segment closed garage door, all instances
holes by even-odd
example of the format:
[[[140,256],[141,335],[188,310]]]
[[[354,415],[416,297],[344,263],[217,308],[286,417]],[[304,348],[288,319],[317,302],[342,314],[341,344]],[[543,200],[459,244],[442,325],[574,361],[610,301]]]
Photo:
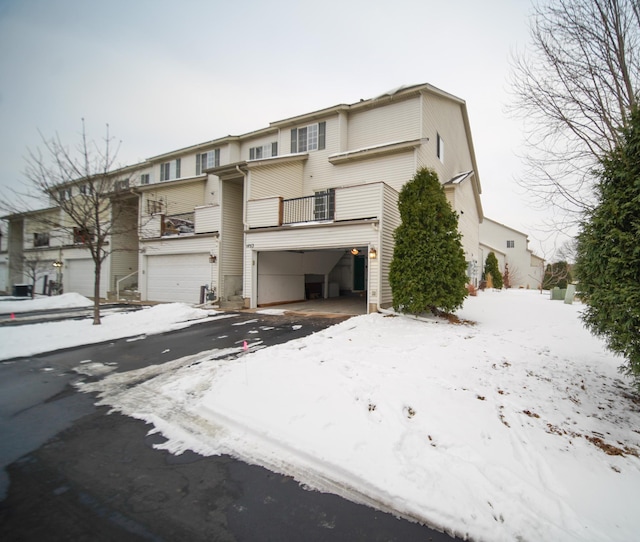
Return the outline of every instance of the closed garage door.
[[[209,253],[200,253],[198,254],[161,255],[147,257],[147,300],[152,301],[198,303],[200,298],[200,292],[201,286],[211,284],[212,265],[209,261]]]
[[[63,272],[64,293],[76,292],[87,297],[94,297],[95,266],[92,259],[82,259],[80,260],[67,260]],[[106,298],[106,291],[107,279],[105,265],[102,269],[101,279],[100,296]]]

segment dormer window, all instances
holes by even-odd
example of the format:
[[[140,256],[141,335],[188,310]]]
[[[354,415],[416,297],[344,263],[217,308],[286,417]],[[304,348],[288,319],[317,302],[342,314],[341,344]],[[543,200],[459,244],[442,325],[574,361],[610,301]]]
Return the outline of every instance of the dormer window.
[[[303,127],[291,129],[291,153],[299,153],[325,149],[326,143],[326,122],[322,122],[315,124],[313,124]]]

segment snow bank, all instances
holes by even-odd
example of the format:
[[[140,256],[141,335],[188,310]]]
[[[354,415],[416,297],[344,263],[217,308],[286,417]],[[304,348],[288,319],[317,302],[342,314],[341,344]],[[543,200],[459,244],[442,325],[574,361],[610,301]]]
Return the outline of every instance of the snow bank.
[[[29,298],[0,297],[0,313],[7,314],[56,309],[88,307],[93,305],[93,301],[77,293],[68,293],[57,296]]]
[[[224,318],[229,316],[214,311],[198,309],[183,303],[168,303],[144,308],[134,312],[125,312],[102,316],[100,326],[94,326],[91,319],[79,320],[70,320],[29,325],[11,326],[0,327],[0,343],[3,347],[0,351],[0,360],[26,356],[77,346],[102,342],[126,337],[152,335],[183,328],[205,319]],[[66,294],[58,297],[77,296],[77,294]],[[39,303],[36,301],[16,302],[18,303]]]

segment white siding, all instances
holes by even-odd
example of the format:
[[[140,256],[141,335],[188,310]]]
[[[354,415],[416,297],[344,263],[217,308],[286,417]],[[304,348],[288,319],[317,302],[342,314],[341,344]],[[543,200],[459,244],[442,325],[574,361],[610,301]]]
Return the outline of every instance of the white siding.
[[[327,188],[372,183],[383,182],[398,190],[415,175],[416,169],[415,153],[411,150],[402,153],[346,163],[333,166],[332,178]]]
[[[208,205],[210,206],[195,207],[195,234],[206,233],[212,233],[220,230],[220,216],[221,214],[219,205]]]
[[[408,100],[389,104],[383,107],[379,107],[356,112],[349,115],[348,132],[348,149],[353,150],[383,143],[416,139],[420,137],[420,99],[416,97]]]
[[[379,218],[381,213],[381,195],[383,184],[382,183],[341,189],[337,189],[335,193],[335,221],[371,218]]]
[[[220,236],[220,260],[219,295],[225,299],[242,292],[242,286],[244,238],[243,217],[243,184],[235,181],[224,181],[222,189],[222,220]]]
[[[384,307],[392,306],[393,297],[388,278],[394,249],[394,235],[395,229],[401,224],[400,214],[398,208],[398,192],[387,186],[385,186],[383,197],[383,206],[384,204],[383,217],[380,225],[381,245],[378,257],[381,268],[381,273],[379,303]]]
[[[148,215],[148,211],[147,200],[162,202],[162,213],[166,215],[172,215],[193,212],[194,208],[205,204],[205,196],[204,192],[206,183],[204,179],[199,179],[192,182],[166,183],[162,183],[153,185],[153,190],[144,191],[142,196],[141,207],[141,212],[143,216]]]
[[[250,192],[247,196],[249,200],[281,196],[286,199],[298,197],[302,196],[303,179],[304,169],[302,160],[293,162],[275,163],[251,168],[249,172],[249,180]]]
[[[253,200],[247,202],[247,222],[249,228],[256,228],[277,226],[281,225],[281,220],[282,198],[267,198],[269,199]]]
[[[474,169],[461,105],[448,99],[430,94],[424,94],[422,126],[423,137],[428,139],[421,147],[418,159],[418,167],[432,167],[437,173],[441,183],[447,182],[457,174]],[[439,134],[443,138],[444,144],[444,164],[436,155],[437,138]]]

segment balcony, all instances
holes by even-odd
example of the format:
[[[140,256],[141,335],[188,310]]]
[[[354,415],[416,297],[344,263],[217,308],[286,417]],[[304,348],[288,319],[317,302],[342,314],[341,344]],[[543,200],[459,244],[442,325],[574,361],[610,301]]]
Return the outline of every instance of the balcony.
[[[159,214],[148,215],[144,217],[140,230],[140,237],[144,239],[149,239],[161,237],[190,236],[196,234],[212,233],[220,231],[220,207],[216,205],[196,207],[193,212],[169,215]]]
[[[384,183],[379,183],[368,184],[327,190],[310,196],[288,199],[277,197],[247,201],[247,221],[250,228],[258,228],[287,226],[306,225],[310,224],[379,218],[383,204]]]

